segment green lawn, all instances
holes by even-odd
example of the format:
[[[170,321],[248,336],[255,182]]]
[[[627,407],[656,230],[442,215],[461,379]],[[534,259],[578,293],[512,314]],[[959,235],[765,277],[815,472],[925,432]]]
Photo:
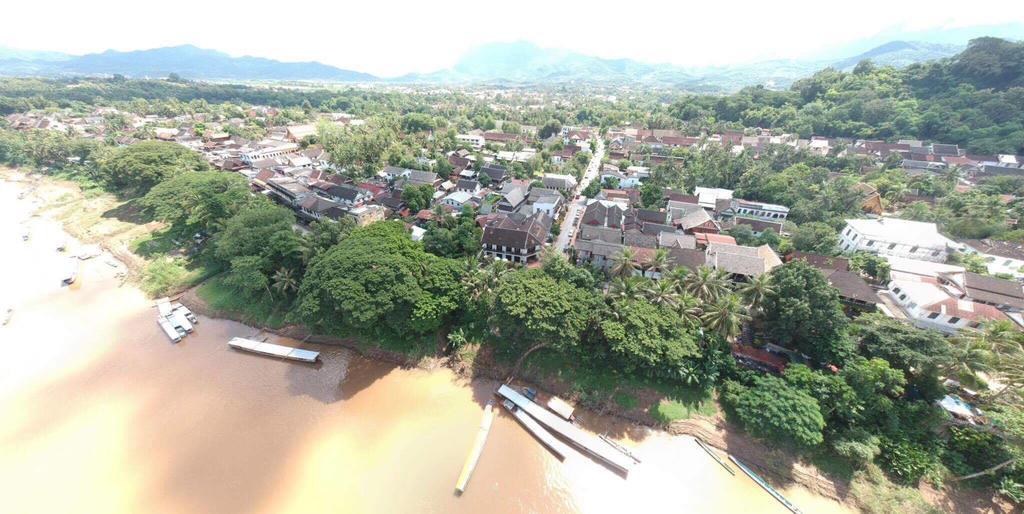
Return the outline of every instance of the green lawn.
[[[208,305],[213,310],[233,314],[246,323],[273,328],[279,328],[285,325],[284,319],[287,311],[278,303],[266,298],[252,300],[241,295],[234,289],[223,284],[220,277],[215,277],[201,284],[196,292]]]
[[[143,273],[140,288],[148,295],[152,297],[164,296],[182,291],[197,284],[207,278],[211,272],[206,268],[200,265],[189,264],[186,259],[174,257],[158,257],[149,263]]]
[[[686,419],[695,415],[714,416],[717,412],[717,405],[712,392],[690,387],[664,383],[652,380],[628,376],[611,369],[583,366],[569,358],[554,351],[541,350],[531,355],[524,365],[527,370],[538,375],[554,377],[569,384],[572,390],[579,395],[581,402],[585,404],[601,400],[611,400],[624,409],[645,408],[656,421],[666,424],[678,419]],[[652,405],[642,405],[638,398],[651,397],[639,393],[644,390],[655,391],[661,399]]]
[[[658,422],[667,425],[673,421],[690,418],[695,415],[712,416],[718,411],[713,398],[709,393],[700,398],[700,393],[687,391],[683,396],[690,396],[690,399],[679,399],[663,398],[656,404],[651,406],[648,412]]]

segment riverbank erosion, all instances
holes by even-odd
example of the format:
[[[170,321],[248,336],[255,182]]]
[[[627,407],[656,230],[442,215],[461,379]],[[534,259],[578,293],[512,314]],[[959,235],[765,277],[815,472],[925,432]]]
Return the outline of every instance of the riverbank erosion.
[[[682,449],[683,442],[699,451],[687,438],[671,437],[667,433],[696,435],[752,464],[778,484],[790,484],[784,491],[799,505],[823,507],[806,511],[841,511],[840,506],[816,496],[810,492],[844,501],[850,505],[857,505],[861,500],[849,485],[820,473],[811,466],[794,461],[782,451],[774,451],[731,427],[719,416],[701,416],[694,414],[690,419],[674,421],[666,427],[654,417],[650,411],[639,406],[650,400],[646,395],[656,395],[655,391],[630,391],[637,400],[632,406],[606,399],[596,401],[579,396],[569,383],[549,374],[539,367],[526,366],[519,375],[519,379],[551,393],[579,401],[588,407],[580,416],[584,427],[599,433],[608,433],[642,453],[664,451],[687,452]],[[464,419],[459,418],[470,432],[475,428],[480,407],[498,382],[508,376],[511,370],[509,365],[479,349],[467,348],[451,356],[411,357],[405,354],[384,350],[364,341],[323,337],[311,334],[298,326],[283,326],[279,328],[265,327],[265,332],[281,337],[295,345],[315,343],[347,347],[329,351],[325,355],[325,363],[307,380],[327,382],[323,384],[307,384],[315,392],[309,393],[300,389],[299,395],[310,394],[330,403],[347,400],[344,394],[338,395],[333,388],[344,389],[347,383],[351,390],[353,382],[368,381],[367,388],[387,377],[416,376],[440,376],[453,387],[469,389],[467,396],[472,408],[466,407]],[[649,487],[654,483],[666,480],[661,474],[672,475],[671,485],[677,490],[680,486],[674,480],[696,473],[709,474],[718,472],[713,462],[701,453],[691,455],[687,453],[687,460],[678,462],[664,470],[659,463],[644,469],[658,469],[658,479],[651,476],[654,472],[640,472],[640,478],[632,475],[625,486],[606,482],[603,476],[595,476],[593,463],[586,459],[561,465],[539,458],[545,480],[553,480],[558,486],[553,494],[572,499],[566,503],[544,504],[538,509],[505,508],[496,510],[503,512],[517,512],[525,510],[550,511],[608,511],[605,506],[593,499],[605,497],[592,489],[600,486],[625,494]],[[217,348],[231,358],[237,359],[238,355],[226,349],[227,336],[250,336],[258,330],[236,323],[204,318],[199,337],[191,336],[181,345],[172,348],[188,348],[197,346]],[[125,287],[120,291],[133,291],[137,296],[136,315],[152,326],[140,331],[159,335],[147,300],[135,288]],[[190,289],[182,299],[196,311],[221,317],[234,317],[233,313],[209,309],[194,289]],[[105,238],[102,231],[93,231],[84,233],[91,241],[103,244],[105,248],[116,247],[126,239]],[[347,369],[352,362],[359,362],[361,367],[377,369],[380,376],[373,378],[349,375]],[[528,436],[514,451],[525,452],[536,458],[546,455]],[[464,456],[462,446],[466,446],[472,436],[460,437],[452,434],[454,459],[460,462]],[[36,191],[63,188],[74,195],[74,184],[61,184],[45,180],[36,184]],[[55,209],[46,205],[47,197],[36,196],[37,207],[44,207],[42,214],[61,221],[54,213]],[[147,340],[149,344],[161,346],[153,358],[178,358],[164,353],[165,342],[156,337]],[[721,490],[724,498],[734,497],[736,490],[729,491],[729,487],[740,485],[730,482],[710,487],[716,491]],[[208,327],[223,324],[231,330],[215,332],[224,338],[207,340]],[[671,501],[664,491],[659,494],[644,492],[651,496],[651,508],[659,506],[656,501]],[[485,483],[491,479],[504,484],[501,469],[492,469],[493,475],[483,474]],[[292,366],[273,364],[273,373],[280,373],[279,367],[292,374]],[[697,511],[724,510],[700,508],[713,506],[713,503],[691,505]],[[749,491],[750,501],[765,495],[758,490],[753,489]],[[701,489],[687,484],[684,489],[693,491],[695,495],[703,494]],[[436,494],[426,494],[426,505],[434,505],[428,500],[444,501],[435,498]],[[485,469],[490,453],[485,451],[480,470]],[[396,412],[391,420],[406,423],[406,419]],[[780,507],[769,502],[763,506],[767,512]],[[213,364],[208,363],[205,372],[217,372]],[[458,504],[453,508],[457,510],[465,509],[468,502]],[[751,508],[741,503],[736,505],[737,511]],[[317,492],[307,490],[307,494],[322,500]],[[668,431],[652,430],[647,426],[660,426]],[[336,357],[340,362],[328,365],[328,359]],[[336,368],[344,361],[345,372]],[[369,360],[353,354],[348,350],[354,350]],[[450,492],[451,483],[440,489]],[[691,469],[678,469],[681,463]],[[54,310],[53,314],[59,317],[61,310]],[[330,467],[331,463],[323,462],[320,466]],[[661,458],[651,457],[654,462],[661,462]],[[122,248],[130,248],[130,244],[124,244]],[[202,394],[200,390],[192,390],[196,394]],[[91,289],[93,284],[81,287]],[[458,464],[452,471],[457,473]],[[401,444],[412,444],[406,440]]]

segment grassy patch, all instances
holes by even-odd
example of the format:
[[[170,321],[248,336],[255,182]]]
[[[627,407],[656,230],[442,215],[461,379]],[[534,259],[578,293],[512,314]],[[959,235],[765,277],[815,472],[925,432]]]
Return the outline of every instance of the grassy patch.
[[[212,309],[225,313],[231,313],[246,323],[273,328],[284,327],[287,310],[280,304],[268,298],[250,299],[240,294],[234,289],[224,284],[220,277],[215,277],[200,285],[196,292]]]
[[[162,296],[182,291],[197,284],[208,277],[209,272],[202,266],[189,265],[186,260],[179,258],[168,258],[164,257],[153,261],[149,263],[143,273],[140,288],[151,297]]]
[[[659,423],[666,424],[682,419],[688,419],[696,415],[708,417],[716,415],[717,409],[712,393],[689,388],[678,388],[673,394],[662,399],[650,407],[649,414]]]
[[[154,232],[145,234],[133,240],[130,245],[131,252],[146,258],[151,258],[158,255],[167,255],[180,249],[179,243],[172,238],[166,230]]]
[[[617,404],[624,409],[631,410],[637,407],[638,401],[636,397],[630,394],[621,391],[614,393],[614,399]]]
[[[866,470],[857,472],[851,486],[851,492],[856,499],[863,512],[874,514],[897,512],[904,514],[929,514],[942,512],[926,503],[917,489],[894,484],[886,478],[883,472],[876,465],[869,465]]]

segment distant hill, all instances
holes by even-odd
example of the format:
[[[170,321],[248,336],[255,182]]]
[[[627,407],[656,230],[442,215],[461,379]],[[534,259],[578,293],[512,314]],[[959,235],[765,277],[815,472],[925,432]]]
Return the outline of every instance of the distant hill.
[[[71,55],[58,52],[40,51],[15,49],[11,48],[0,47],[0,60],[14,59],[26,61],[34,61],[39,60],[54,61],[69,59]]]
[[[447,83],[553,83],[640,84],[683,87],[691,90],[728,91],[751,85],[763,84],[773,87],[786,87],[794,81],[830,66],[842,69],[850,69],[863,59],[871,59],[875,64],[901,67],[920,62],[954,55],[963,49],[962,45],[893,41],[854,56],[841,59],[776,60],[728,66],[684,68],[669,64],[650,64],[628,59],[606,59],[564,50],[542,48],[532,43],[519,41],[510,43],[491,43],[480,46],[465,54],[452,68],[431,73],[406,75],[391,80],[397,82]]]
[[[52,76],[75,75],[107,75],[120,74],[132,78],[165,77],[172,73],[191,79],[262,80],[305,80],[351,82],[362,82],[378,80],[374,75],[333,67],[316,62],[284,62],[258,57],[232,57],[225,53],[200,48],[190,45],[183,45],[146,50],[123,52],[110,50],[100,53],[66,57],[62,59],[28,58],[24,55],[15,55],[5,59],[0,55],[0,75],[37,75]]]
[[[950,57],[962,51],[967,46],[963,45],[904,41],[892,41],[855,56],[840,60],[831,65],[837,69],[846,70],[853,69],[861,60],[870,59],[875,65],[902,67],[921,62]]]
[[[649,81],[660,79],[678,80],[686,77],[685,73],[668,65],[651,65],[628,59],[605,59],[565,50],[542,48],[530,42],[520,41],[509,43],[491,43],[479,46],[467,53],[450,69],[424,74],[412,74],[392,79],[397,82],[424,82],[463,83],[467,82],[558,83],[584,82],[591,83],[612,83],[630,80]],[[669,76],[664,76],[665,71],[669,71]]]

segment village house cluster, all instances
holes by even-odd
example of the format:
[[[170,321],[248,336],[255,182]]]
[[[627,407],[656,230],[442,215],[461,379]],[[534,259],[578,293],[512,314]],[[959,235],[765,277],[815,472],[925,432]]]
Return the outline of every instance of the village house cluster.
[[[974,156],[953,145],[904,140],[895,143],[816,137],[808,139],[764,130],[726,132],[695,137],[674,130],[613,128],[601,136],[595,128],[565,127],[533,148],[537,127],[524,126],[515,134],[480,129],[456,135],[457,148],[444,156],[453,171],[446,176],[420,169],[385,166],[369,179],[354,182],[334,166],[321,146],[308,143],[318,130],[316,122],[271,127],[262,139],[250,140],[231,134],[231,127],[242,127],[244,119],[210,120],[200,115],[165,118],[135,115],[101,107],[86,117],[44,112],[9,115],[6,124],[14,130],[47,129],[103,139],[111,116],[124,116],[119,145],[146,138],[174,141],[203,154],[214,168],[247,176],[254,190],[288,206],[305,221],[353,219],[358,226],[393,218],[406,220],[414,239],[421,239],[439,210],[458,217],[470,205],[482,230],[481,254],[523,265],[535,265],[545,247],[553,244],[553,227],[569,230],[565,250],[577,264],[608,270],[628,249],[638,273],[658,280],[665,269],[711,267],[738,281],[746,281],[796,258],[822,271],[851,311],[876,310],[919,326],[950,334],[977,328],[987,321],[1009,319],[1022,326],[1024,247],[1013,243],[985,240],[954,241],[941,234],[936,225],[883,216],[880,195],[868,183],[855,185],[864,198],[865,218],[848,220],[840,234],[839,257],[794,252],[780,257],[770,246],[742,246],[727,231],[745,224],[756,237],[766,232],[785,237],[789,207],[735,197],[732,190],[702,187],[689,191],[664,191],[664,209],[641,209],[640,190],[655,166],[675,159],[672,149],[689,148],[700,151],[716,144],[736,153],[746,150],[756,156],[780,144],[824,155],[860,155],[874,162],[896,162],[911,175],[956,172],[962,189],[980,179],[999,175],[1024,176],[1024,157],[1012,155]],[[511,166],[534,159],[541,150],[548,149],[553,170],[585,151],[588,159],[599,138],[606,143],[608,161],[587,173],[548,173],[528,179],[514,178]],[[848,257],[855,252],[869,252],[886,258],[892,270],[888,283],[873,283],[851,269]],[[402,194],[412,186],[426,186],[432,191],[429,206],[412,213]],[[983,258],[991,275],[979,275],[949,261],[957,254],[977,254]],[[775,367],[780,363],[770,352],[741,347],[738,357],[755,365]],[[318,122],[349,126],[364,123],[345,113],[320,114]],[[603,189],[591,199],[577,195],[588,180],[617,186]],[[260,118],[276,114],[272,108],[254,107],[245,116]],[[424,169],[436,169],[433,162],[421,156],[418,162]]]

